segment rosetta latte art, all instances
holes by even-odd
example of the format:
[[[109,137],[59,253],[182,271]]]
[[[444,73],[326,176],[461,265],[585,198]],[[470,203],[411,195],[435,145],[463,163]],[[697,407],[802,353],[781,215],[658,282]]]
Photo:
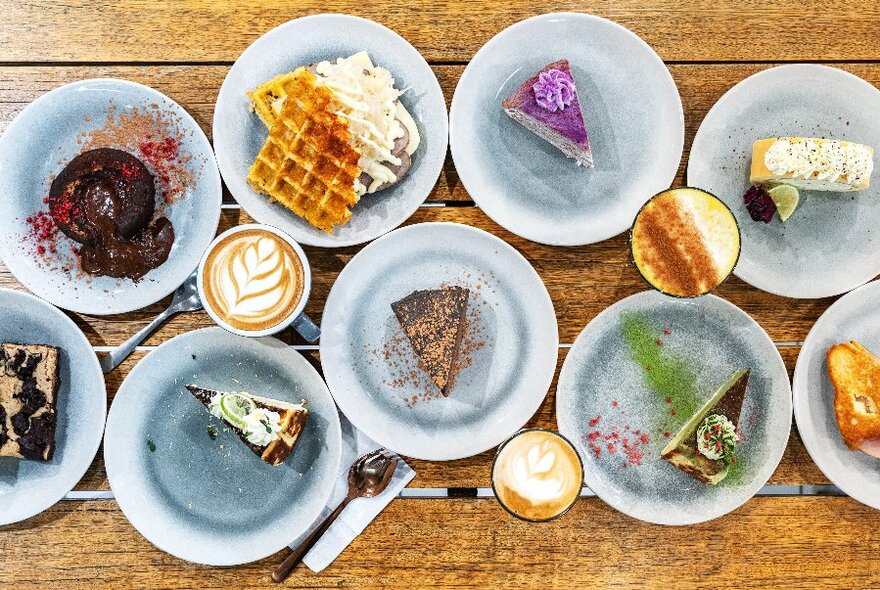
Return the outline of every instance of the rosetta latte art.
[[[268,232],[242,232],[233,235],[217,244],[209,259],[210,268],[206,268],[205,283],[212,308],[225,322],[236,328],[246,330],[260,330],[277,325],[289,316],[300,300],[303,288],[301,263],[292,248],[280,238]]]

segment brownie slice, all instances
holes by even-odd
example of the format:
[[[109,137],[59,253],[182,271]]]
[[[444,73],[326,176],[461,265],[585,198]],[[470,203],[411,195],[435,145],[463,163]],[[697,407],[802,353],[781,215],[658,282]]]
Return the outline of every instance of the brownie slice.
[[[462,337],[465,329],[466,313],[470,290],[460,287],[451,287],[435,290],[418,290],[390,305],[419,359],[420,365],[428,374],[444,396],[448,395],[453,386],[459,367],[458,361]]]
[[[47,461],[53,457],[55,443],[57,394],[59,385],[59,350],[53,346],[33,344],[0,343],[0,455],[28,459]]]

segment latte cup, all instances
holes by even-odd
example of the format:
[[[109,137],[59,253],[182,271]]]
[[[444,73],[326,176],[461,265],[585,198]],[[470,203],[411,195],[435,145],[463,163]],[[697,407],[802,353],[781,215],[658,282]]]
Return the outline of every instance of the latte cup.
[[[235,334],[248,337],[260,337],[275,334],[291,325],[308,342],[317,342],[321,330],[303,311],[308,300],[311,286],[311,276],[309,263],[300,245],[284,232],[271,226],[262,224],[245,224],[227,230],[216,237],[205,251],[198,267],[197,285],[200,298],[207,313],[218,325]]]
[[[579,496],[583,485],[583,463],[576,449],[569,440],[557,432],[539,428],[529,428],[517,432],[500,445],[493,461],[491,475],[492,489],[497,500],[508,513],[526,522],[547,522],[560,517],[572,507]]]

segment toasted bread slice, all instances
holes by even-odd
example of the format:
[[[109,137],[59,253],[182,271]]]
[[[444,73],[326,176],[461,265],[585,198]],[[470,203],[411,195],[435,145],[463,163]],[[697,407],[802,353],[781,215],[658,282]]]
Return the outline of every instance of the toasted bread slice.
[[[835,412],[839,428],[844,441],[850,449],[862,451],[870,455],[880,458],[880,359],[854,340],[845,343],[834,345],[828,351],[827,356],[829,376],[835,390]]]
[[[761,139],[753,144],[750,179],[753,184],[784,183],[806,190],[842,192],[860,191],[869,188],[872,165],[873,149],[869,146],[844,141],[816,138],[782,137]],[[768,150],[778,141],[783,141],[794,147],[802,146],[807,143],[818,148],[806,152],[813,154],[826,147],[830,152],[839,154],[852,149],[864,150],[869,161],[867,173],[862,176],[854,176],[847,173],[846,158],[836,157],[822,164],[827,170],[823,173],[818,170],[810,171],[816,167],[810,158],[802,158],[792,157],[792,162],[807,169],[808,175],[799,175],[791,171],[781,174],[776,174],[768,168],[766,158]]]

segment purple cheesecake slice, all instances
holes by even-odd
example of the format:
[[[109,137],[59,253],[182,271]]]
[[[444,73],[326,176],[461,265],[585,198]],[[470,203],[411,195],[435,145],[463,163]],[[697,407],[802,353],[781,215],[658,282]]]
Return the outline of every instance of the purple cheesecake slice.
[[[578,165],[593,166],[593,159],[578,93],[567,60],[562,59],[546,66],[522,84],[506,99],[501,103],[506,113],[513,119],[535,134],[556,147],[567,156],[574,159]]]

